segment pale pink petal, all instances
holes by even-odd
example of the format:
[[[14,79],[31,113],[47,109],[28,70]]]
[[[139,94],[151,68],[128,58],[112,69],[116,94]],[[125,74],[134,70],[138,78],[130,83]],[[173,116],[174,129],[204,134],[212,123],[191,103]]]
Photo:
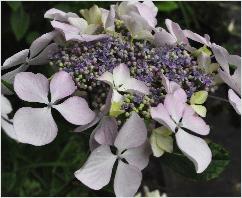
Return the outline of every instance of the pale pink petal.
[[[136,148],[132,148],[127,150],[122,154],[120,156],[121,158],[125,158],[125,159],[129,164],[134,166],[141,170],[142,170],[147,166],[149,161],[149,157],[152,152],[150,145],[148,141],[147,140],[144,144]]]
[[[86,34],[82,34],[80,35],[72,33],[66,32],[64,32],[65,37],[66,41],[76,41],[85,42],[89,42],[97,40],[100,40],[108,37],[108,35],[104,34],[92,35]]]
[[[99,190],[108,184],[111,178],[112,170],[112,169],[117,157],[111,153],[109,146],[105,145],[101,145],[93,151],[92,152],[88,159],[83,166],[83,167],[74,173],[75,177],[84,184],[90,188],[95,190]]]
[[[58,129],[56,124],[51,114],[51,109],[46,107],[47,108],[37,108],[23,107],[18,110],[15,114],[13,119],[14,129],[16,133],[18,141],[22,143],[33,144],[31,145],[40,146],[47,144],[48,144],[54,140],[57,134]]]
[[[182,103],[186,103],[187,101],[187,95],[185,91],[181,88],[178,89],[173,92],[173,96],[177,99],[181,101]],[[173,86],[171,82],[171,87]],[[175,84],[174,86],[176,86]],[[172,89],[174,88],[170,88]]]
[[[162,29],[161,31],[157,31],[154,35],[154,42],[155,46],[160,47],[161,47],[167,44],[168,45],[173,45],[177,42],[176,38],[166,31],[167,30]]]
[[[75,26],[69,24],[56,21],[51,21],[51,25],[56,29],[62,32],[63,33],[68,33],[79,34],[80,32],[80,31],[77,27],[73,27]]]
[[[210,163],[212,159],[212,155],[211,151],[206,142],[202,139],[198,137],[191,135],[188,133],[181,129],[179,129],[175,136],[176,138],[177,145],[179,148],[184,154],[186,156],[194,163],[195,167],[197,173],[201,173],[207,168]]]
[[[50,84],[51,100],[52,103],[56,102],[56,101],[66,97],[69,96],[74,93],[74,91],[78,88],[76,87],[71,75],[68,73],[64,71],[60,71],[55,74],[51,80]]]
[[[182,127],[186,128],[192,131],[201,135],[205,135],[209,134],[210,128],[201,117],[198,116],[191,106],[187,105],[186,106],[184,109],[184,111],[182,121]]]
[[[113,79],[115,87],[117,87],[117,88],[124,84],[129,78],[130,80],[130,73],[129,69],[126,64],[121,63],[121,64],[114,68],[113,71]]]
[[[1,126],[5,133],[11,138],[17,141],[18,141],[17,136],[14,129],[12,122],[12,120],[3,118],[1,120]]]
[[[229,89],[228,94],[228,98],[230,103],[238,114],[241,115],[241,100],[239,96],[235,94],[235,92],[231,89]]]
[[[57,20],[63,22],[67,22],[67,19],[70,17],[80,18],[79,17],[77,14],[70,12],[66,13],[60,10],[53,8],[49,10],[44,14],[44,18],[47,18]]]
[[[36,74],[29,72],[21,72],[16,75],[14,82],[14,89],[19,98],[26,101],[31,102],[36,102],[48,104],[49,103],[48,98],[49,86],[49,82],[47,78],[44,75],[40,74]]]
[[[52,43],[46,47],[42,52],[35,57],[29,60],[29,65],[43,65],[49,63],[51,55],[58,51],[58,45],[56,43]]]
[[[156,107],[151,107],[150,110],[151,115],[152,119],[153,119],[167,127],[172,131],[174,132],[176,127],[176,124],[175,123],[171,118],[168,112],[162,103],[161,103]]]
[[[110,6],[110,11],[109,11],[106,19],[104,23],[104,28],[107,29],[114,31],[115,29],[115,23],[114,25],[115,19],[115,6],[113,5]]]
[[[114,180],[114,191],[116,196],[119,197],[133,197],[137,191],[140,185],[141,185],[142,175],[141,171],[137,168],[131,165],[129,165],[119,160],[118,166],[117,169]]]
[[[1,79],[6,81],[12,84],[13,84],[14,80],[15,77],[18,73],[23,72],[27,70],[29,66],[24,64],[25,65],[22,65],[14,70],[11,71],[7,73],[2,76],[1,75]],[[5,95],[12,95],[13,93],[12,91],[8,89],[5,85],[4,86],[2,82],[1,84],[1,93]]]
[[[211,46],[211,48],[216,59],[216,60],[220,65],[223,69],[225,71],[228,73],[229,73],[229,65],[228,61],[229,59],[229,55],[228,51],[224,48],[220,46],[215,44],[214,42]]]
[[[176,38],[178,43],[189,44],[188,40],[185,35],[183,31],[177,23],[175,23],[169,19],[166,19],[165,21],[167,28],[172,35]]]
[[[95,117],[95,112],[94,112],[89,108],[88,104],[85,99],[82,98],[77,96],[72,96],[74,97],[69,98],[62,103],[57,105],[53,105],[53,109],[54,108],[59,111],[66,120],[71,123],[77,125],[84,125],[90,123]]]
[[[157,24],[156,13],[157,15],[157,9],[154,4],[150,1],[150,3],[149,4],[145,3],[137,3],[135,4],[140,14],[148,23],[151,27],[155,28],[155,27]]]
[[[1,95],[1,115],[5,117],[6,115],[12,112],[12,106],[9,100],[3,95]]]
[[[113,145],[118,132],[118,128],[117,121],[112,117],[104,116],[106,117],[103,117],[98,126],[94,129],[95,133],[94,137],[97,142],[102,145]]]
[[[112,87],[114,86],[113,81],[113,77],[112,73],[111,73],[107,71],[105,72],[100,76],[99,76],[97,80],[99,80],[104,82],[108,84]]]
[[[211,46],[211,43],[209,39],[210,39],[207,34],[205,37],[200,36],[200,35],[189,30],[183,30],[184,33],[186,37],[192,40],[200,43],[205,45],[209,47]]]
[[[237,55],[229,55],[228,62],[232,65],[238,66],[236,67],[239,68],[237,67],[241,68],[241,57]]]
[[[167,94],[164,101],[164,106],[171,117],[176,123],[180,123],[179,122],[182,117],[183,111],[186,105],[184,102],[184,99],[180,100],[178,97],[173,94]]]
[[[44,34],[35,40],[33,42],[30,47],[30,59],[37,55],[40,51],[41,51],[54,39],[57,34],[57,32],[55,31],[54,31]]]
[[[7,59],[6,59],[1,68],[2,70],[7,69],[20,64],[26,63],[29,53],[29,49],[24,49],[26,50],[23,50],[15,54]]]
[[[222,69],[218,69],[219,76],[221,77],[221,78],[226,84],[240,95],[241,95],[241,83],[240,74],[238,75],[234,75],[236,76],[232,75],[232,76],[228,73],[225,71],[220,70]]]
[[[134,148],[139,146],[143,144],[145,141],[147,137],[147,129],[146,127],[143,119],[139,117],[139,116],[137,113],[133,112],[130,117],[125,123],[120,130],[114,143],[114,145],[118,148],[120,152],[125,149]]]
[[[94,137],[95,135],[95,131],[94,129],[90,135],[89,142],[89,148],[91,152],[95,149],[101,145],[96,141]]]
[[[117,90],[122,91],[133,93],[144,95],[145,94],[149,94],[149,89],[143,81],[138,80],[134,78],[130,78],[126,80],[122,86]]]

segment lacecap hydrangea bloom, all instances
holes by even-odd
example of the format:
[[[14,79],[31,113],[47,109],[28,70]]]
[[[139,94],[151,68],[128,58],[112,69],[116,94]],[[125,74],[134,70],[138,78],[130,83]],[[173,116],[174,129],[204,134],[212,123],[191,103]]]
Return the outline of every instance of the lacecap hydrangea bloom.
[[[141,184],[142,178],[142,170],[149,164],[149,156],[162,157],[165,152],[172,153],[176,145],[181,155],[186,156],[193,164],[197,174],[203,173],[209,166],[213,157],[211,150],[204,137],[210,133],[209,120],[207,123],[203,120],[208,110],[205,102],[209,94],[215,92],[219,85],[218,78],[229,86],[228,95],[229,101],[237,113],[241,115],[241,57],[229,54],[226,49],[212,42],[208,35],[201,36],[189,30],[183,29],[176,23],[168,19],[165,20],[166,27],[158,27],[156,17],[158,10],[151,1],[140,2],[130,1],[111,5],[109,11],[95,5],[89,9],[81,9],[79,14],[63,11],[53,8],[47,11],[44,15],[54,29],[36,39],[29,48],[21,51],[7,59],[2,66],[2,127],[8,136],[19,142],[39,146],[52,142],[56,137],[58,130],[58,126],[51,112],[55,109],[70,123],[77,126],[72,131],[81,132],[95,126],[94,130],[90,135],[89,143],[91,152],[86,162],[74,174],[77,179],[91,189],[98,190],[107,185],[111,179],[112,171],[115,171],[114,182],[114,191],[117,196],[134,196]],[[24,107],[17,110],[12,118],[8,116],[12,111],[12,107],[6,96],[14,93],[19,99],[27,102],[44,104],[42,108]],[[31,67],[47,64],[56,70],[49,79],[42,74],[35,74],[31,72]],[[196,48],[189,43],[190,39],[201,44],[201,48]],[[114,167],[116,161],[118,165]]]

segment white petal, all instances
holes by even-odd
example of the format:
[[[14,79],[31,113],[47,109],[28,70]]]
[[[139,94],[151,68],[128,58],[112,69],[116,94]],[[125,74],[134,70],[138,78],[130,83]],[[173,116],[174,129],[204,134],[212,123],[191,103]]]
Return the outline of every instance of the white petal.
[[[105,72],[100,76],[99,76],[97,80],[103,81],[104,82],[108,84],[112,87],[113,87],[113,77],[112,73],[105,71],[107,72]]]
[[[69,24],[63,23],[56,21],[51,21],[51,23],[52,27],[53,27],[57,30],[58,30],[63,33],[68,33],[79,34],[80,32],[80,31],[77,27],[73,27],[75,26]]]
[[[121,64],[114,68],[113,71],[113,79],[115,87],[117,88],[124,84],[129,78],[130,80],[130,73],[129,69],[125,64],[121,63]]]
[[[141,170],[145,168],[148,165],[149,159],[150,154],[152,153],[150,145],[148,141],[147,140],[144,144],[136,148],[133,148],[129,149],[122,154],[121,155],[120,157],[122,157],[126,159],[129,164],[134,166]]]
[[[141,81],[134,78],[130,78],[128,79],[127,79],[125,83],[117,90],[122,91],[124,91],[132,93],[141,94],[141,95],[145,94],[149,94],[149,89],[144,82]]]
[[[175,123],[171,118],[168,112],[162,103],[161,103],[156,107],[151,107],[150,110],[152,119],[153,119],[162,124],[168,128],[172,131],[174,132],[176,127],[176,124]]]
[[[191,135],[183,130],[181,129],[179,129],[175,136],[176,136],[176,141],[179,148],[184,154],[185,155],[194,163],[196,170],[197,173],[201,173],[207,168],[210,163],[212,159],[212,155],[211,151],[206,142],[202,139],[198,137]]]
[[[0,68],[3,70],[3,69],[7,69],[20,64],[26,63],[26,59],[27,59],[29,53],[29,49],[24,49],[26,50],[23,50],[17,53],[10,57],[6,60],[5,61],[3,64],[4,65]]]
[[[192,131],[201,135],[205,135],[209,134],[210,129],[209,125],[207,125],[203,119],[197,115],[191,106],[187,105],[186,106],[184,109],[182,121],[182,127],[186,128]]]
[[[107,29],[114,31],[115,25],[114,26],[115,18],[115,12],[114,5],[111,5],[110,7],[110,11],[108,13],[106,20],[102,20],[104,25],[104,28]]]
[[[48,104],[49,80],[43,75],[41,74],[36,74],[29,72],[22,72],[18,74],[17,74],[14,81],[14,89],[19,98],[26,101],[31,102],[38,102]]]
[[[3,95],[1,95],[1,116],[2,114],[5,118],[5,114],[6,115],[12,112],[12,106],[9,100]]]
[[[113,145],[118,132],[118,128],[117,121],[112,117],[105,116],[100,122],[98,126],[94,129],[95,133],[95,139],[99,144],[104,145]]]
[[[56,43],[52,43],[46,47],[42,52],[35,57],[29,60],[29,65],[43,65],[49,63],[51,55],[58,51],[58,45]]]
[[[122,103],[122,102],[124,98],[125,97],[118,92],[119,91],[113,90],[112,98],[112,102],[118,102]]]
[[[139,117],[139,116],[137,113],[133,112],[130,117],[125,123],[120,130],[115,141],[114,145],[118,148],[120,152],[125,149],[134,148],[139,146],[143,144],[145,141],[147,137],[147,129],[146,127],[143,119]]]
[[[11,71],[7,73],[2,76],[1,75],[1,79],[6,81],[12,84],[13,84],[14,80],[15,77],[18,73],[23,72],[27,70],[29,66],[27,65],[21,65],[21,66],[12,71]],[[7,95],[12,95],[13,93],[12,91],[7,88],[7,87],[2,84],[4,83],[1,83],[1,90],[2,94]]]
[[[33,42],[30,47],[30,59],[31,59],[35,56],[41,51],[54,39],[57,34],[57,32],[55,31],[54,31],[44,34],[35,40]]]
[[[12,123],[12,120],[2,118],[1,121],[1,126],[7,135],[11,138],[17,141],[18,141],[17,136]]]
[[[173,37],[175,36],[173,36],[165,30],[163,28],[161,31],[157,31],[154,36],[154,43],[157,47],[161,47],[167,44],[168,45],[173,45],[178,41]]]
[[[80,34],[82,35],[75,34],[71,32],[64,32],[64,34],[66,41],[76,41],[85,42],[89,42],[97,40],[100,40],[108,37],[108,35],[106,34],[99,34],[95,35],[85,34]],[[90,28],[89,31],[91,31]],[[93,29],[92,30],[93,32]]]
[[[19,142],[30,144],[37,146],[41,146],[49,143],[53,141],[55,138],[57,134],[58,129],[56,124],[51,114],[51,109],[47,108],[37,108],[23,107],[18,110],[15,114],[14,119],[13,117],[14,128]]]
[[[63,71],[59,71],[61,72],[56,73],[51,80],[50,84],[51,100],[52,103],[56,102],[58,100],[66,97],[69,96],[74,93],[74,91],[78,88],[76,87],[71,75],[68,73]]]
[[[229,89],[228,94],[228,98],[230,103],[238,114],[241,115],[241,100],[235,93],[232,89]]]
[[[126,164],[120,160],[119,161],[117,169],[114,180],[114,187],[115,195],[118,197],[133,197],[134,195],[137,191],[140,185],[141,185],[142,175],[141,171],[137,168],[131,165]]]
[[[74,173],[76,178],[91,189],[98,190],[102,188],[108,184],[111,178],[112,169],[117,157],[111,153],[109,146],[103,145],[94,150],[91,154],[88,159],[83,166],[83,167]]]
[[[57,105],[53,105],[53,109],[54,108],[59,111],[66,120],[71,123],[77,125],[84,125],[89,123],[95,118],[95,114],[89,107],[85,99],[82,98],[77,96],[74,96],[69,98],[62,103]]]

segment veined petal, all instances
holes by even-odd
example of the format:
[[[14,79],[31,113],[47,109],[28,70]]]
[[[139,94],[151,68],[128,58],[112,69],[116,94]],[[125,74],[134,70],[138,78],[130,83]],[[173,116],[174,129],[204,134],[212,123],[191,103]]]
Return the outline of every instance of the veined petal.
[[[71,75],[68,73],[64,71],[59,71],[61,72],[57,72],[53,77],[50,83],[51,101],[53,103],[60,99],[64,98],[73,94],[76,89],[77,89]]]
[[[30,47],[30,55],[29,59],[31,59],[35,56],[47,46],[55,37],[58,34],[57,31],[53,31],[45,34],[44,34],[35,40],[33,42]]]
[[[88,26],[88,24],[86,20],[82,18],[75,18],[69,17],[71,18],[68,18],[69,23],[80,30],[80,32],[84,32],[85,30]]]
[[[228,73],[229,73],[229,63],[228,65],[229,54],[226,49],[220,46],[215,44],[214,42],[211,46],[212,51],[215,56],[216,60],[220,65],[223,69],[225,71]]]
[[[52,27],[62,32],[63,33],[68,33],[79,34],[80,30],[76,27],[75,27],[72,25],[56,21],[51,21],[51,23]]]
[[[111,73],[107,71],[105,72],[100,76],[99,76],[97,80],[99,80],[104,82],[108,84],[112,87],[114,86],[113,81],[113,77],[112,73]]]
[[[125,83],[129,78],[130,80],[130,73],[129,69],[126,64],[121,63],[121,64],[114,68],[113,71],[113,79],[115,87],[118,88],[124,84],[125,84]]]
[[[146,139],[145,143],[138,147],[129,149],[124,152],[124,153],[119,156],[126,159],[129,164],[134,166],[141,170],[145,168],[148,165],[149,159],[150,154],[152,153],[150,145],[148,141]]]
[[[151,115],[152,119],[153,119],[167,127],[172,131],[174,132],[176,127],[176,124],[175,123],[171,118],[168,112],[162,103],[161,103],[156,107],[151,107],[150,110]]]
[[[40,74],[36,74],[29,72],[21,72],[16,75],[14,82],[14,89],[19,98],[26,101],[31,102],[36,102],[48,104],[49,81],[48,80],[44,75]]]
[[[122,91],[133,93],[142,94],[142,95],[145,94],[149,94],[149,89],[144,82],[141,81],[134,78],[131,78],[127,79],[125,83],[117,90]]]
[[[188,40],[185,35],[183,31],[177,23],[175,23],[169,19],[166,19],[165,21],[167,28],[172,35],[176,38],[178,43],[180,43],[189,44]]]
[[[147,130],[143,119],[139,117],[139,116],[137,113],[133,112],[130,117],[125,123],[120,130],[114,143],[114,144],[118,149],[120,152],[124,150],[125,149],[134,148],[142,145],[145,141],[147,137]]]
[[[43,65],[49,63],[50,60],[49,57],[56,52],[57,52],[58,48],[58,45],[56,43],[52,43],[46,47],[42,52],[35,57],[29,60],[29,65]]]
[[[92,152],[88,159],[83,166],[83,167],[74,173],[75,177],[84,184],[90,188],[96,190],[98,190],[102,188],[108,184],[111,178],[112,170],[112,169],[117,157],[111,153],[109,146],[103,145],[101,145],[93,151]]]
[[[237,113],[237,114],[241,115],[241,100],[238,95],[236,95],[234,91],[231,89],[229,89],[228,94],[228,98],[230,103],[233,107]]]
[[[37,108],[23,107],[18,110],[15,114],[15,115],[13,119],[14,129],[16,133],[18,141],[22,143],[33,144],[31,145],[40,146],[50,143],[55,139],[58,130],[56,124],[51,114],[51,109],[47,108]]]
[[[164,106],[171,117],[176,123],[180,123],[179,122],[182,117],[182,116],[186,103],[184,103],[184,101],[179,99],[178,97],[172,94],[167,94],[164,101]]]
[[[85,99],[82,98],[77,96],[74,96],[69,98],[62,103],[57,105],[53,105],[53,109],[54,108],[59,111],[66,120],[71,123],[77,125],[84,125],[89,123],[95,118],[95,114],[89,107]]]
[[[184,154],[186,156],[194,163],[196,170],[197,173],[201,173],[207,168],[210,163],[212,159],[212,155],[211,151],[206,142],[202,139],[198,137],[191,135],[183,130],[181,129],[179,129],[175,136],[176,136],[176,141],[179,148]]]
[[[71,12],[66,13],[60,10],[53,8],[51,9],[50,9],[44,14],[44,18],[47,18],[63,22],[67,22],[67,19],[70,17],[74,17],[78,18],[80,17],[76,14]]]
[[[142,178],[142,174],[140,170],[134,166],[127,164],[119,160],[118,166],[117,169],[114,180],[114,191],[116,196],[119,197],[132,197],[137,191],[141,183]]]
[[[186,128],[192,131],[201,135],[205,135],[209,134],[210,129],[209,125],[207,125],[203,119],[197,115],[191,106],[187,105],[186,106],[184,109],[183,117],[182,118],[182,127]]]
[[[5,62],[4,62],[2,67],[1,68],[2,70],[7,69],[20,64],[26,63],[26,61],[28,57],[29,53],[29,49],[24,49],[26,50],[23,50],[17,53],[5,60]]]
[[[105,116],[101,121],[98,126],[94,129],[95,133],[94,137],[97,142],[102,145],[113,145],[118,132],[118,128],[117,121],[112,117]]]
[[[211,39],[207,36],[209,35],[206,35],[203,37],[198,34],[193,32],[189,30],[183,30],[184,33],[186,37],[191,39],[195,41],[203,44],[209,47],[211,46],[211,43],[209,39]]]

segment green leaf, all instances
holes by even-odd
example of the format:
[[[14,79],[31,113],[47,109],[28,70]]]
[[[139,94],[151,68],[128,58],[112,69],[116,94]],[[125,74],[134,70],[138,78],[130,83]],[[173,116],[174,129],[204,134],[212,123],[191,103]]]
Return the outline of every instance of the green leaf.
[[[13,11],[15,12],[16,11],[22,6],[22,2],[20,1],[8,1],[6,2],[12,10]]]
[[[172,154],[166,153],[161,159],[161,161],[176,172],[180,174],[185,177],[189,178],[193,180],[204,180],[206,181],[217,178],[224,171],[226,167],[229,163],[229,154],[227,150],[226,150],[221,146],[217,144],[213,143],[209,143],[209,146],[212,152],[212,160],[210,164],[206,170],[203,173],[199,174],[196,173],[195,168],[192,162],[186,157],[183,154],[179,153],[170,153]]]
[[[208,96],[208,92],[203,90],[201,91],[199,91],[192,94],[190,101],[191,104],[202,104],[206,101]]]
[[[178,6],[176,2],[168,1],[164,2],[161,2],[157,3],[158,10],[162,12],[170,12],[175,10],[178,9]]]
[[[190,105],[196,113],[202,117],[206,117],[207,110],[205,106],[201,105],[191,104],[193,105]]]
[[[11,14],[10,20],[11,26],[11,27],[14,33],[16,38],[18,41],[22,39],[27,31],[28,30],[30,17],[29,16],[24,10],[22,6],[17,10],[19,11],[13,12]]]
[[[10,91],[14,92],[14,89],[12,84],[5,80],[1,79],[2,84],[10,90]]]

